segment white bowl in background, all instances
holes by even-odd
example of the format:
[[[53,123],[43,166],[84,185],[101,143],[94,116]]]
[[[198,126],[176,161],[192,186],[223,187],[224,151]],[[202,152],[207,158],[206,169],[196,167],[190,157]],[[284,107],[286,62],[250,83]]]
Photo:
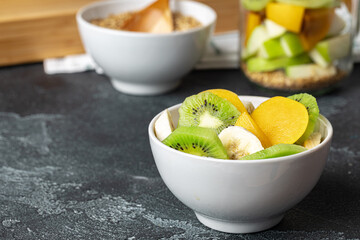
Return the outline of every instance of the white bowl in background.
[[[313,189],[320,177],[326,163],[331,143],[333,131],[330,123],[323,115],[319,115],[325,127],[323,133],[325,137],[321,144],[314,148],[298,154],[277,158],[261,160],[225,160],[195,156],[178,151],[165,145],[158,140],[154,133],[154,124],[159,114],[151,120],[148,128],[149,138],[152,152],[158,170],[165,184],[179,200],[194,211],[200,222],[209,227],[220,231],[232,233],[247,233],[261,231],[269,228],[280,222],[286,211],[293,207],[303,199]],[[255,107],[268,98],[261,97],[239,96],[241,100],[251,101]],[[178,109],[181,103],[169,108],[176,126],[178,119]]]
[[[117,0],[115,1],[103,1],[90,4],[80,9],[77,13],[76,17],[81,38],[86,51],[103,70],[110,79],[115,89],[125,93],[137,95],[155,95],[164,93],[173,89],[181,83],[181,78],[187,74],[195,65],[200,59],[206,47],[210,37],[213,31],[216,20],[216,15],[215,11],[206,5],[198,2],[186,1],[176,1],[171,11],[179,12],[184,15],[193,17],[202,23],[201,27],[196,28],[181,32],[176,32],[165,34],[156,34],[125,31],[103,28],[90,23],[91,19],[105,18],[110,14],[114,14],[142,9],[154,0]]]

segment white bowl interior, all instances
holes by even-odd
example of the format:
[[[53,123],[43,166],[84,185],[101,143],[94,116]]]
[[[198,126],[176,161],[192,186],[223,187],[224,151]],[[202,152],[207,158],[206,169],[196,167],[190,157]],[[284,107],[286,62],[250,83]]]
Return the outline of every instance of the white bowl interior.
[[[134,11],[141,9],[145,7],[150,3],[154,1],[150,0],[145,0],[141,1],[131,0],[121,0],[119,1],[109,1],[97,2],[89,5],[83,8],[82,13],[81,15],[83,19],[89,22],[93,19],[102,18],[106,18],[108,15],[113,14],[117,14],[125,12]]]
[[[190,16],[196,19],[202,23],[202,25],[206,26],[212,23],[216,20],[216,13],[209,7],[205,5],[201,4],[197,2],[185,1],[175,1],[175,5],[173,6],[172,7],[172,11],[175,12],[179,12],[186,16]]]

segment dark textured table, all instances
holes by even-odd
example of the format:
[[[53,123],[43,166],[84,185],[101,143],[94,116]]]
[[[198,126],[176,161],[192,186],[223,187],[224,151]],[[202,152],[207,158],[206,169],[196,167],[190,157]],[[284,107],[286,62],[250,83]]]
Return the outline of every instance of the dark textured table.
[[[0,239],[211,239],[360,239],[360,66],[356,66],[349,82],[337,90],[318,98],[321,112],[333,123],[334,137],[327,165],[322,176],[313,191],[300,203],[286,214],[283,220],[270,230],[252,234],[227,234],[207,228],[198,221],[193,212],[176,199],[164,185],[155,166],[148,141],[147,126],[154,115],[167,107],[183,101],[185,97],[210,88],[227,88],[241,95],[254,95],[273,96],[273,93],[264,91],[249,83],[239,71],[233,70],[209,71],[194,71],[184,78],[183,84],[173,92],[157,97],[138,97],[121,94],[113,89],[106,77],[90,72],[75,74],[45,75],[41,64],[0,68]]]

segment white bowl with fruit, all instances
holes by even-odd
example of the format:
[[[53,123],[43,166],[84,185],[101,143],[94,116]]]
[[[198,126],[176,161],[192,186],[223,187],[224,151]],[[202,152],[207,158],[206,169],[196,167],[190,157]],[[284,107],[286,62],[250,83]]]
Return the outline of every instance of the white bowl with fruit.
[[[302,200],[315,186],[325,166],[329,151],[333,132],[330,122],[319,113],[315,98],[306,94],[295,95],[288,98],[282,97],[271,98],[248,96],[239,96],[226,90],[210,90],[187,98],[183,103],[168,108],[153,118],[148,129],[151,148],[157,168],[165,184],[180,201],[193,210],[201,223],[218,231],[233,233],[247,233],[260,231],[270,228],[280,222],[286,212]]]

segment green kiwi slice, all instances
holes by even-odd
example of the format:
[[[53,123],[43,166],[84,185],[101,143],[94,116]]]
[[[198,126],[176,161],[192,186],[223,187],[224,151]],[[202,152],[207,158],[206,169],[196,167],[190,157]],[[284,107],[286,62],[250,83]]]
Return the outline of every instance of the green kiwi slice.
[[[307,150],[307,149],[299,145],[293,144],[277,144],[265,149],[246,156],[245,156],[239,159],[242,160],[257,160],[264,159],[281,157],[296,154],[304,151]]]
[[[195,155],[223,159],[228,159],[227,153],[221,141],[216,133],[213,129],[198,127],[179,127],[173,131],[167,138],[163,140],[163,143],[168,146],[179,151]]]
[[[303,135],[298,139],[296,143],[299,144],[303,144],[304,141],[311,135],[314,130],[316,122],[319,116],[319,110],[316,98],[309,94],[305,93],[299,93],[301,94],[297,94],[287,97],[293,100],[297,101],[301,103],[305,106],[307,110],[309,115],[309,119],[307,127]]]
[[[203,92],[186,98],[179,109],[179,119],[178,126],[195,126],[215,129],[216,133],[218,134],[225,128],[231,125],[234,125],[237,119],[241,114],[233,104],[227,100],[216,95],[210,92]]]

